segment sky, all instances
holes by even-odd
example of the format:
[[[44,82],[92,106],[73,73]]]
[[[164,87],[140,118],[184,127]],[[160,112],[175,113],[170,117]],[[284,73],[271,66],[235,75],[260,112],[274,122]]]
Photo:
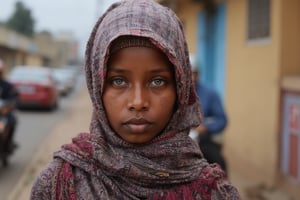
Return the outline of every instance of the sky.
[[[61,32],[72,32],[74,36],[79,42],[81,56],[83,56],[84,48],[92,28],[97,19],[108,7],[112,3],[117,0],[20,0],[24,5],[31,10],[32,15],[35,20],[35,30],[40,31],[47,30],[54,34]],[[5,21],[14,13],[15,4],[18,0],[0,0],[0,21]]]

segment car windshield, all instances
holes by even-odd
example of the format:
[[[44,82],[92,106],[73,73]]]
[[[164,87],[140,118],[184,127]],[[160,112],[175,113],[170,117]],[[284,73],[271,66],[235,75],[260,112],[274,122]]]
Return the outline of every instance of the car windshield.
[[[59,70],[55,70],[54,73],[55,78],[62,79],[64,79],[68,77],[68,74],[64,73],[64,71]]]
[[[46,71],[32,70],[15,70],[17,71],[12,72],[9,78],[10,80],[15,81],[31,81],[40,82],[44,82],[48,81],[47,73],[44,72]]]

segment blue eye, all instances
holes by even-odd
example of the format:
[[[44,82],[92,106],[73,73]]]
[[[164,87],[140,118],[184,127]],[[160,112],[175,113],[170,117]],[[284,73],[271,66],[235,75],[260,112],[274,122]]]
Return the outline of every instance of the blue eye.
[[[165,85],[166,83],[166,81],[164,79],[160,78],[155,78],[157,79],[153,79],[151,82],[151,86],[155,87],[159,87]]]
[[[123,86],[127,83],[121,78],[115,78],[111,80],[112,84],[112,85],[119,86]]]

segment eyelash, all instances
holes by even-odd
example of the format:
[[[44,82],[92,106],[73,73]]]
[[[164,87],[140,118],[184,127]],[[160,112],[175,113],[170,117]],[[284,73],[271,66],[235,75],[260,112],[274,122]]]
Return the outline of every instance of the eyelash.
[[[116,81],[122,81],[122,83],[126,83],[123,78],[119,77],[115,77],[116,78],[112,78],[110,81],[112,85],[117,86],[124,86],[120,84],[116,84]]]
[[[153,78],[150,82],[149,86],[152,87],[157,88],[155,87],[160,87],[164,86],[169,82],[165,79],[160,77],[161,78]],[[109,81],[112,86],[118,87],[122,87],[128,84],[126,82],[124,79],[125,78],[120,77],[114,77],[109,80],[111,81]],[[155,84],[155,82],[156,82],[159,81],[159,85]],[[123,83],[116,83],[117,81],[121,81]]]
[[[157,86],[154,87],[158,87],[166,85],[167,81],[165,79],[161,78],[155,78],[151,80],[151,83],[153,83],[157,81],[160,81],[160,84]]]

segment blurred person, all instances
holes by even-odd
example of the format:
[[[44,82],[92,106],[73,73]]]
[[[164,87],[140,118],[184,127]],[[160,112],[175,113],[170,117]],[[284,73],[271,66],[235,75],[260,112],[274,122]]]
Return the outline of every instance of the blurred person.
[[[13,85],[4,78],[5,70],[5,63],[1,58],[0,60],[0,96],[1,100],[4,100],[6,104],[9,104],[8,114],[7,112],[6,116],[8,120],[8,124],[9,129],[7,133],[8,134],[5,138],[4,152],[5,151],[6,153],[10,153],[14,150],[13,149],[17,147],[17,143],[14,140],[14,135],[17,124],[17,120],[16,116],[14,112],[15,106],[17,102],[18,98],[18,94],[16,90]]]
[[[199,80],[200,76],[200,69],[197,68],[197,65],[193,58],[190,58],[192,63],[192,76],[196,91],[197,94],[200,100],[203,118],[203,122],[199,126],[192,130],[192,134],[198,135],[195,138],[198,142],[201,150],[205,157],[209,163],[218,163],[222,168],[226,173],[227,171],[226,162],[224,157],[222,154],[222,142],[217,142],[214,140],[214,136],[222,134],[227,125],[227,117],[219,96],[216,91],[209,87],[205,85]]]
[[[87,86],[92,100],[93,111],[90,129],[90,133],[82,133],[75,137],[70,144],[63,145],[61,150],[55,153],[52,161],[40,174],[36,179],[31,192],[31,200],[64,199],[172,199],[176,200],[183,199],[228,199],[235,200],[240,199],[236,188],[232,186],[226,178],[223,170],[216,165],[210,165],[203,157],[197,143],[188,136],[190,128],[199,125],[201,121],[199,103],[193,88],[186,41],[181,23],[174,12],[151,0],[129,0],[113,4],[99,19],[94,27],[87,44],[85,64]]]

